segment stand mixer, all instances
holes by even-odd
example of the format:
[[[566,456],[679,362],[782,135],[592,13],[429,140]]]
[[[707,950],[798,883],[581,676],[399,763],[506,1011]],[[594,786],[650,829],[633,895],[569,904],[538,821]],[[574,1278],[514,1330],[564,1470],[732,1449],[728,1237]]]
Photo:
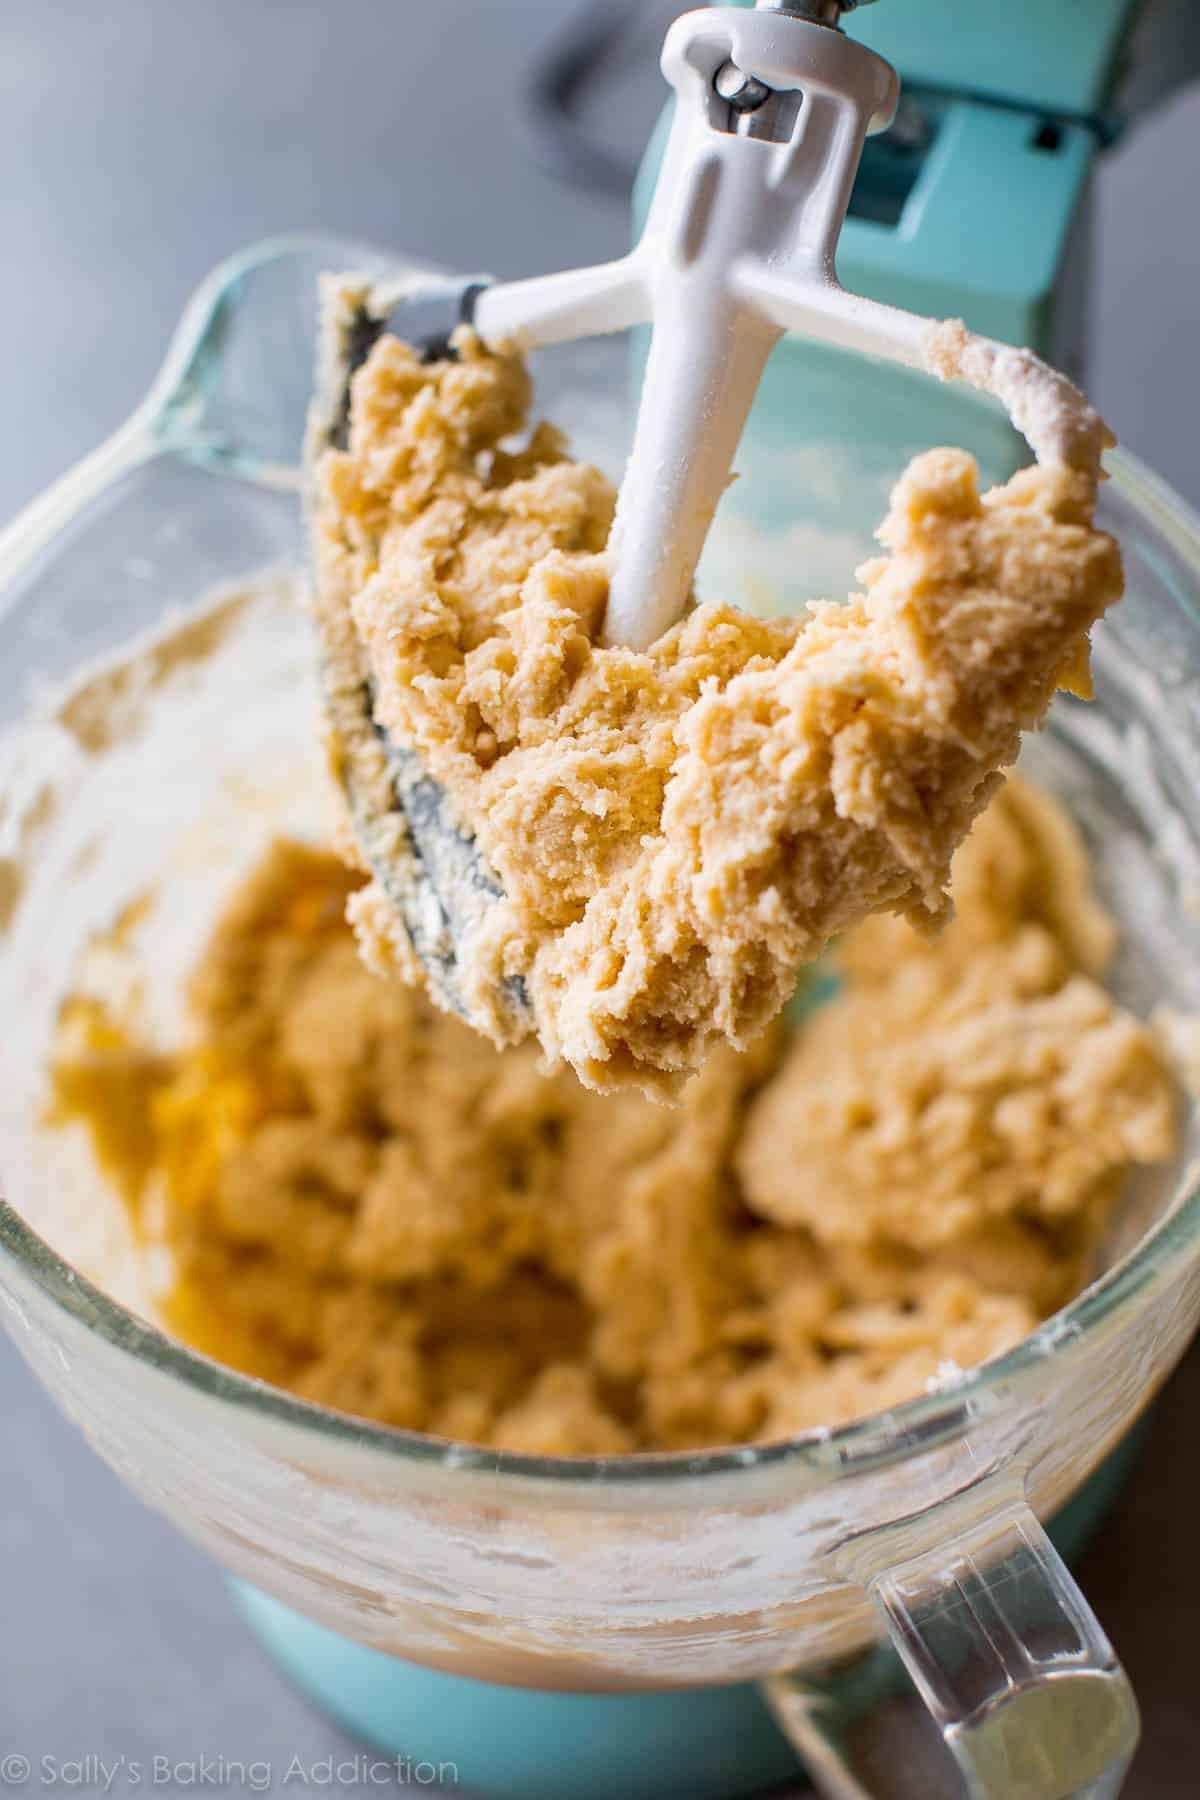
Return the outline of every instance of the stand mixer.
[[[1114,1794],[1136,1733],[1136,1710],[1111,1650],[1039,1529],[1125,1432],[1184,1346],[1200,1308],[1197,1204],[1181,1204],[1148,1249],[1001,1364],[855,1430],[758,1451],[583,1465],[526,1462],[372,1429],[247,1382],[164,1339],[58,1263],[18,1215],[44,1229],[35,1205],[12,1187],[13,1211],[0,1207],[0,1290],[22,1348],[116,1466],[242,1577],[241,1604],[271,1651],[312,1692],[379,1747],[455,1760],[465,1782],[516,1795],[730,1795],[795,1774],[795,1759],[767,1717],[762,1691],[829,1796],[883,1792],[853,1759],[855,1722],[891,1694],[896,1662],[880,1650],[820,1681],[821,1609],[838,1625],[850,1593],[868,1638],[886,1616],[959,1748],[980,1755],[975,1792],[1011,1792],[987,1777],[1005,1735],[977,1731],[1008,1714],[1028,1741],[1020,1701],[1087,1696],[1054,1743],[1082,1792]],[[989,443],[989,469],[1015,453],[1007,428],[968,402],[950,426],[930,414],[957,394],[923,382],[920,407],[878,403],[884,377],[910,384],[926,326],[881,309],[888,299],[1051,354],[1075,307],[1045,287],[1072,253],[1108,75],[1131,5],[1095,0],[1068,13],[1080,57],[1045,71],[1089,88],[1088,106],[940,97],[923,171],[887,204],[850,186],[867,130],[895,101],[889,72],[837,29],[833,7],[728,9],[678,31],[681,158],[718,136],[716,166],[766,170],[783,160],[770,132],[801,121],[793,46],[804,45],[837,173],[801,206],[805,236],[793,246],[768,204],[769,184],[744,176],[774,229],[755,243],[792,251],[805,339],[780,341],[739,451],[749,509],[780,436],[853,440],[895,473],[901,441]],[[276,475],[299,430],[292,411],[237,404],[307,382],[284,357],[282,323],[308,314],[313,274],[345,245],[251,256],[219,273],[191,312],[158,391],[114,451],[79,473],[12,538],[4,583],[29,603],[28,642],[5,643],[11,666],[49,680],[48,625],[73,644],[81,618],[97,631],[96,586],[119,602],[133,551],[161,542],[154,589],[188,595],[293,549],[294,520]],[[747,338],[729,374],[707,335],[695,352],[723,406],[720,434],[693,399],[687,459],[697,511],[653,536],[626,507],[618,563],[630,610],[609,615],[610,634],[634,641],[677,608],[784,309],[769,279],[741,288],[723,258],[709,322]],[[431,341],[467,317],[483,332],[545,343],[654,313],[659,373],[679,369],[670,334],[690,327],[655,296],[699,278],[704,258],[677,258],[656,290],[637,252],[608,269],[508,286],[378,279],[348,360],[384,325]],[[1028,215],[1032,273],[979,262],[980,280],[934,281],[927,226],[955,219],[973,258],[999,226],[991,202],[967,206],[988,140],[1046,171],[1046,206]],[[1131,667],[1160,597],[1152,572],[1173,550],[1153,534],[1165,511],[1181,560],[1188,531],[1145,478],[1124,470],[1113,511],[1136,576],[1124,652]],[[969,38],[988,77],[1024,35],[982,4],[924,46],[945,61]],[[1070,1556],[1105,1498],[1085,1489],[1053,1535]],[[879,516],[870,459],[867,478],[837,495],[838,510]],[[1195,666],[1182,605],[1178,645],[1154,646],[1154,667]],[[840,270],[865,306],[837,293],[829,259],[846,209]],[[882,33],[903,7],[894,0],[847,21]],[[725,173],[692,199],[714,232]],[[900,370],[861,365],[844,347],[900,352]],[[679,219],[681,188],[664,182],[661,222]],[[1034,138],[1058,115],[1059,151],[1035,149]],[[1008,354],[991,344],[979,363],[985,380]],[[10,1018],[29,997],[12,971]],[[1166,705],[1138,723],[1168,729]],[[1200,595],[1200,539],[1188,589]],[[1029,1658],[1017,1626],[1046,1653]]]

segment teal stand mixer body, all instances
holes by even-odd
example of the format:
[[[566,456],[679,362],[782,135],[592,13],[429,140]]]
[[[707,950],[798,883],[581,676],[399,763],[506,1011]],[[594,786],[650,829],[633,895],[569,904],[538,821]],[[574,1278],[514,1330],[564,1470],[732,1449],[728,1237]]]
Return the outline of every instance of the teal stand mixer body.
[[[853,13],[849,28],[894,64],[905,82],[901,110],[891,131],[869,142],[839,249],[839,274],[847,289],[934,317],[962,317],[970,327],[1006,342],[1029,345],[1072,374],[1081,370],[1088,278],[1089,190],[1096,159],[1117,129],[1113,95],[1137,0],[970,0],[906,0]],[[529,1800],[725,1799],[799,1776],[799,1766],[753,1685],[634,1695],[575,1695],[491,1686],[409,1665],[345,1640],[248,1587],[237,1587],[237,1604],[284,1670],[352,1731],[390,1755],[408,1758],[409,1784],[428,1785],[450,1765],[464,1788]],[[887,487],[910,454],[939,442],[973,449],[988,475],[1003,476],[1022,456],[1013,430],[955,392],[806,341],[786,338],[776,349],[739,456],[741,509],[765,536],[796,521],[795,454],[809,447],[833,466],[852,457],[855,474],[813,524],[836,528],[843,562],[868,553]],[[1076,1555],[1109,1503],[1136,1447],[1130,1439],[1059,1517],[1053,1535],[1064,1555]],[[639,215],[648,207],[666,137],[660,128],[644,163],[635,202]],[[880,382],[912,385],[913,405],[879,407]],[[898,1677],[898,1666],[884,1653],[870,1698],[882,1697]],[[880,431],[880,416],[911,419],[911,434]],[[753,549],[735,573],[754,598]],[[709,591],[730,591],[717,567],[701,580]],[[818,589],[850,573],[833,567],[815,576]],[[798,570],[802,592],[814,592],[814,569]]]

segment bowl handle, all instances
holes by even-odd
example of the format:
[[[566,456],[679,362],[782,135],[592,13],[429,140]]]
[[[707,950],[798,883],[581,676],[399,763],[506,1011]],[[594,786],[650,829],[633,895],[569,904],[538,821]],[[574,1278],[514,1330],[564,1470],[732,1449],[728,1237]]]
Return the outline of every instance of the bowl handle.
[[[121,427],[30,503],[0,533],[0,592],[5,592],[31,566],[60,531],[124,475],[167,447],[157,428],[157,407],[147,400]]]
[[[889,1637],[954,1759],[972,1800],[1116,1800],[1137,1743],[1140,1722],[1133,1692],[1109,1642],[1074,1580],[1028,1506],[1011,1504],[959,1536],[868,1575],[863,1583],[882,1615]],[[821,1682],[803,1674],[771,1678],[765,1696],[826,1800],[926,1800],[948,1792],[923,1753],[880,1751],[878,1651],[873,1682],[847,1677],[847,1670]],[[875,1715],[874,1737],[859,1731],[868,1710]]]

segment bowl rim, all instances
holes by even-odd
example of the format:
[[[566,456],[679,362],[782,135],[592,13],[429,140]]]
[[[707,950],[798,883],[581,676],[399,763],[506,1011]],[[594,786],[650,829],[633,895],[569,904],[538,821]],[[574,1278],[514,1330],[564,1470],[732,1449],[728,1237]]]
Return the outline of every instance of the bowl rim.
[[[0,1262],[8,1262],[56,1309],[118,1351],[208,1397],[340,1446],[376,1451],[400,1464],[483,1471],[502,1480],[541,1482],[587,1490],[616,1487],[656,1490],[752,1470],[794,1468],[822,1481],[868,1466],[881,1467],[956,1436],[974,1413],[1000,1403],[999,1391],[1027,1378],[1052,1356],[1084,1341],[1096,1328],[1200,1259],[1200,1172],[1190,1171],[1185,1188],[1154,1227],[1117,1263],[1006,1353],[959,1373],[952,1384],[835,1428],[816,1427],[773,1442],[687,1451],[646,1451],[607,1457],[536,1456],[486,1448],[374,1422],[308,1401],[199,1352],[111,1298],[52,1249],[0,1193]],[[265,262],[310,256],[323,249],[404,264],[404,259],[378,248],[318,234],[296,234],[251,245],[223,262],[206,277],[184,309],[159,377],[138,412],[144,415],[151,402],[164,410],[226,292],[249,271]],[[1129,452],[1113,452],[1105,461],[1116,489],[1181,557],[1200,581],[1200,514]]]

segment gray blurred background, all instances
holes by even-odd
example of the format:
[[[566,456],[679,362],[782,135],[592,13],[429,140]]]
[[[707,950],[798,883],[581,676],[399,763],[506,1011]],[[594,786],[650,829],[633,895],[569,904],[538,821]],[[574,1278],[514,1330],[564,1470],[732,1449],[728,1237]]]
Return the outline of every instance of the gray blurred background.
[[[627,204],[619,197],[573,191],[532,164],[516,101],[530,60],[567,11],[560,0],[115,0],[5,0],[0,10],[0,207],[6,255],[0,290],[0,392],[10,428],[0,446],[0,522],[114,427],[147,387],[187,293],[213,263],[255,237],[324,227],[452,265],[510,275],[616,254],[627,241]],[[233,1616],[214,1568],[125,1492],[50,1407],[5,1340],[0,1341],[0,1592],[0,1754],[200,1757],[310,1761],[345,1743],[271,1668]],[[1194,84],[1166,100],[1107,157],[1099,181],[1090,392],[1127,444],[1200,505],[1196,420],[1200,405],[1200,90]],[[1200,1571],[1194,1550],[1195,1493],[1200,1482],[1200,1364],[1194,1355],[1158,1407],[1137,1476],[1082,1568],[1083,1583],[1127,1664],[1142,1701],[1147,1741],[1128,1791],[1139,1800],[1182,1800],[1200,1793]],[[659,99],[653,45],[676,7],[645,0],[645,28],[592,121],[600,136],[634,154],[648,134]],[[1200,4],[1182,0],[1170,57],[1179,76],[1200,69]]]

